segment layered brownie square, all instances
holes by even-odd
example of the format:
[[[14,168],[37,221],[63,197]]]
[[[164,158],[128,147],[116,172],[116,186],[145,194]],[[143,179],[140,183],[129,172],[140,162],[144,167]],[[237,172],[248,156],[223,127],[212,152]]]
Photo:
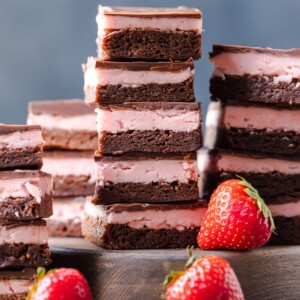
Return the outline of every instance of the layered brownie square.
[[[214,102],[210,103],[206,119],[206,135],[204,144],[209,148],[231,149],[255,151],[263,152],[273,154],[280,154],[285,155],[300,156],[300,107],[287,109],[281,107],[253,104],[254,103],[238,102],[229,100],[226,105],[220,102]]]
[[[171,248],[185,248],[188,246],[197,246],[196,238],[200,228],[206,209],[206,205],[204,201],[197,201],[193,203],[179,204],[115,204],[106,206],[98,205],[94,205],[89,199],[85,206],[85,216],[83,220],[82,231],[85,238],[106,248],[111,249],[148,249]]]
[[[23,169],[37,169],[41,168],[42,164],[42,153],[43,143],[41,130],[41,126],[13,125],[8,125],[0,124],[0,170]]]
[[[282,50],[266,48],[261,48],[226,45],[213,45],[213,49],[210,55],[210,59],[215,67],[213,75],[210,81],[210,91],[214,100],[218,99],[225,101],[232,99],[241,101],[254,102],[285,106],[289,106],[300,105],[300,49]]]
[[[100,106],[97,110],[98,115],[97,122],[99,137],[99,152],[103,155],[117,155],[132,152],[173,153],[177,153],[192,152],[198,150],[202,145],[202,133],[201,129],[202,121],[200,103],[128,103],[117,105]]]
[[[40,171],[20,171],[4,171],[0,172],[0,219],[21,220],[26,220],[41,218],[46,218],[52,216],[52,205],[53,183],[51,175]]]
[[[49,246],[48,245],[48,235],[46,221],[42,220],[26,221],[18,221],[0,220],[0,269],[14,268],[35,267],[47,266],[51,263]]]
[[[81,237],[81,224],[83,216],[84,208],[84,204],[87,197],[68,197],[66,198],[55,198],[53,204],[53,214],[47,221],[49,236],[58,237]]]
[[[35,268],[26,268],[19,270],[0,270],[0,300],[25,300],[31,288],[36,281],[37,272]]]
[[[97,41],[99,57],[104,60],[138,60],[183,60],[192,57],[198,60],[201,56],[202,20],[202,15],[200,10],[181,6],[176,8],[125,7],[108,7],[100,5],[98,14],[96,18],[98,26],[98,34]]]
[[[194,64],[192,59],[181,62],[147,62],[143,61],[137,62],[128,62],[104,61],[91,57],[89,57],[86,65],[83,65],[84,77],[84,84],[85,102],[90,103],[95,102],[101,104],[118,104],[126,102],[190,102],[195,101],[194,88],[193,90],[194,78]]]
[[[124,203],[160,203],[198,200],[199,196],[199,191],[197,183],[198,177],[197,169],[196,154],[178,155],[159,155],[152,154],[144,155],[140,154],[136,155],[127,155],[115,157],[113,156],[103,156],[95,154],[97,181],[95,191],[95,196],[94,203],[101,204]]]
[[[46,151],[43,156],[43,171],[50,173],[53,177],[54,183],[54,193],[55,197],[84,196],[93,194],[96,180],[95,177],[95,167],[93,158],[94,152],[90,151]]]
[[[28,110],[29,110],[27,124],[39,124],[42,128],[42,133],[45,144],[45,149],[55,149],[78,150],[95,150],[97,147],[97,133],[95,129],[96,123],[95,106],[88,106],[83,100],[77,99],[71,99],[69,100],[61,100],[41,101],[29,102]]]

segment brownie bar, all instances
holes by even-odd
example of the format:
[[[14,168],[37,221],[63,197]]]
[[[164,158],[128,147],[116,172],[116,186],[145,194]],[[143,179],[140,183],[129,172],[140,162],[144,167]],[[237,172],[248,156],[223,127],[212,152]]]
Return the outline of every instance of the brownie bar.
[[[106,60],[125,60],[129,59],[150,60],[183,60],[192,57],[196,59],[201,57],[202,16],[199,10],[185,7],[171,8],[164,8],[118,7],[107,7],[99,6],[99,12],[97,16],[98,30],[98,37],[97,41],[99,58]]]
[[[102,206],[97,205],[87,202],[85,208],[85,216],[83,220],[82,229],[84,237],[108,249],[148,249],[171,248],[184,248],[188,246],[196,245],[196,237],[199,231],[206,209],[203,202],[197,202],[186,204],[175,205],[171,204],[165,205],[134,204]],[[180,219],[179,223],[175,221]]]
[[[67,100],[61,100],[41,101],[29,102],[28,109],[29,110],[27,124],[37,124],[42,126],[42,132],[45,143],[45,149],[85,150],[95,150],[97,147],[97,139],[96,124],[95,105],[88,106],[83,100],[77,99],[71,99]]]
[[[27,296],[28,293],[26,292],[27,293],[22,293],[7,295],[1,295],[0,293],[0,300],[25,300]]]
[[[0,170],[25,169],[40,169],[42,165],[42,143],[41,126],[13,125],[8,125],[0,124],[0,137],[1,141],[0,150]]]
[[[300,237],[299,233],[300,229],[300,217],[291,217],[276,216],[274,219],[277,234],[272,234],[272,235],[268,243],[270,245],[300,245]]]
[[[200,103],[162,103],[127,103],[120,105],[116,105],[102,106],[98,108],[99,153],[105,155],[118,155],[131,152],[180,153],[197,151],[202,145],[201,116]]]
[[[224,102],[228,101],[229,99],[233,99],[241,101],[262,103],[283,106],[300,105],[300,88],[298,79],[294,79],[290,82],[278,81],[280,82],[275,81],[273,76],[247,76],[225,75],[225,78],[217,77],[213,76],[210,80],[210,90],[212,100],[220,100]]]

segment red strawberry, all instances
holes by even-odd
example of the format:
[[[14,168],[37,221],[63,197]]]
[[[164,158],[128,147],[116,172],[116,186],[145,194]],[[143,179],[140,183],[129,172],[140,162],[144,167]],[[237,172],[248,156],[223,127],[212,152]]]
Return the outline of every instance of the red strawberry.
[[[224,249],[247,250],[259,247],[265,244],[269,239],[273,230],[275,230],[274,222],[270,211],[262,199],[259,195],[257,190],[244,179],[240,177],[240,179],[229,180],[224,182],[216,189],[211,197],[207,212],[204,217],[204,220],[197,238],[198,245],[203,249]]]
[[[227,300],[243,300],[244,298],[239,282],[232,268],[226,260],[217,256],[206,256],[195,261],[195,263],[184,272],[179,272],[179,278],[176,273],[171,273],[166,279],[165,285],[170,281],[166,294],[166,300],[214,300],[218,299]]]
[[[45,275],[45,269],[42,268],[38,275],[37,282],[33,287],[27,298],[29,300],[92,300],[92,295],[88,284],[86,280],[82,274],[78,270],[69,268],[63,268],[51,270]]]

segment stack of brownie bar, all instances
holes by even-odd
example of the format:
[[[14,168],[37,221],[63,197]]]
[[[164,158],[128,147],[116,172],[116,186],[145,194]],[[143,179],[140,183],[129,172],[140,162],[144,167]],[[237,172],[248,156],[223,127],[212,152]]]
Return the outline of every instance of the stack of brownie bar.
[[[215,66],[214,72],[210,82],[210,90],[214,101],[210,104],[206,120],[206,134],[205,145],[211,149],[216,149],[200,153],[201,159],[200,171],[202,175],[202,191],[209,196],[219,183],[219,182],[239,175],[245,178],[257,188],[271,210],[275,221],[277,235],[273,235],[270,244],[300,244],[300,49],[282,50],[223,45],[214,45],[213,50],[210,54],[210,59]]]
[[[0,127],[0,299],[25,299],[31,285],[34,283],[37,267],[46,266],[51,262],[48,244],[48,235],[46,221],[42,218],[49,218],[52,214],[52,200],[53,184],[51,175],[45,173],[40,170],[42,166],[42,139],[41,128],[37,126],[13,125],[5,125],[1,124]]]
[[[85,83],[84,88],[86,103],[97,103],[99,146],[95,154],[96,172],[96,185],[94,198],[87,201],[85,207],[85,216],[82,228],[84,237],[104,247],[111,249],[166,248],[184,247],[196,244],[196,237],[206,209],[205,202],[198,200],[199,196],[196,151],[202,146],[201,117],[200,104],[195,102],[193,85],[194,79],[194,68],[193,59],[199,59],[201,55],[202,16],[200,10],[183,7],[156,9],[152,8],[104,7],[100,6],[97,17],[98,29],[98,58],[91,57],[83,67]]]
[[[77,99],[63,100],[39,101],[29,102],[28,124],[39,124],[42,128],[42,134],[45,142],[45,146],[43,170],[52,174],[54,181],[54,192],[53,215],[48,222],[49,232],[50,236],[69,236],[76,237],[81,236],[81,221],[83,213],[86,196],[94,195],[95,177],[93,155],[98,143],[96,127],[96,120],[95,107],[88,106],[83,100]]]

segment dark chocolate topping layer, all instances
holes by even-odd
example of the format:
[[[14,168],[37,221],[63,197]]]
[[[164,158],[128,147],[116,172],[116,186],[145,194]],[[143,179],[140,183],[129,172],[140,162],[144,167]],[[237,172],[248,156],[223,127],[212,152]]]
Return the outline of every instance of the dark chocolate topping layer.
[[[14,220],[0,219],[0,226],[1,226],[5,227],[9,229],[18,227],[29,226],[46,226],[46,222],[44,219],[32,220],[27,221],[23,220],[18,221]]]
[[[293,57],[298,57],[298,55],[300,60],[300,50],[299,48],[295,48],[287,50],[279,49],[266,48],[254,47],[241,46],[233,45],[218,45],[214,44],[212,50],[209,54],[210,58],[212,58],[222,53],[250,53],[248,52],[263,54],[268,54],[276,56]]]
[[[183,210],[181,209],[194,210],[203,207],[207,207],[207,203],[205,200],[199,199],[199,201],[192,202],[186,203],[186,202],[167,204],[140,204],[136,203],[128,204],[114,204],[103,206],[105,210],[106,214],[115,213],[120,213],[125,211],[130,212],[152,210],[156,211],[157,210],[161,211],[172,210]]]
[[[117,7],[115,6],[111,7],[103,6],[99,6],[99,10],[104,13],[104,15],[116,16],[131,17],[146,17],[151,18],[156,17],[160,17],[177,18],[175,17],[184,18],[201,18],[202,16],[200,10],[193,8],[186,7],[182,6],[170,8],[162,7],[164,8],[142,7]]]
[[[94,68],[111,70],[109,69],[118,69],[132,71],[150,71],[173,72],[179,72],[183,70],[189,69],[194,69],[193,59],[191,58],[186,61],[173,62],[173,61],[160,62],[136,61],[127,62],[117,61],[105,61],[95,58],[95,60],[88,60],[88,66]]]
[[[136,102],[132,103],[127,102],[129,103],[118,104],[106,105],[99,105],[98,107],[102,109],[105,109],[113,111],[114,110],[134,110],[138,111],[151,110],[160,110],[158,109],[168,110],[172,109],[188,111],[201,111],[201,103],[179,102]]]
[[[96,162],[99,161],[107,162],[120,161],[133,161],[154,160],[196,160],[197,158],[196,152],[188,153],[167,153],[163,155],[162,155],[158,153],[150,153],[140,152],[128,153],[118,156],[103,156],[96,150],[95,152],[94,159]]]
[[[69,99],[65,100],[61,100],[39,101],[33,101],[29,102],[28,107],[29,113],[40,115],[43,114],[50,115],[71,116],[91,114],[94,113],[95,107],[94,105],[87,105],[83,100],[79,99]]]
[[[14,171],[4,171],[0,172],[0,180],[7,179],[23,178],[38,177],[51,177],[51,175],[47,173],[43,172],[39,170],[32,170],[28,171],[22,170],[16,170]]]
[[[12,125],[0,124],[0,135],[5,134],[3,135],[8,134],[16,132],[23,132],[30,131],[41,130],[41,126],[37,125]]]
[[[94,153],[94,151],[64,151],[56,150],[58,151],[52,150],[54,151],[49,151],[43,152],[43,157],[50,158],[60,159],[77,158],[91,158],[92,160]]]
[[[21,270],[0,270],[0,280],[10,280],[15,279],[19,280],[24,279],[33,279],[37,272],[35,268],[25,268]]]

